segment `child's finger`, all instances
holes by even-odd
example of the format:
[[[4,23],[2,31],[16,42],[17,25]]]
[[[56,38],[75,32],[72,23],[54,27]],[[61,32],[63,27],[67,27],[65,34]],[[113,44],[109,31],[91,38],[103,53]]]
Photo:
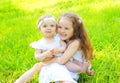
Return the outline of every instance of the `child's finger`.
[[[51,49],[50,52],[54,53],[54,49]]]

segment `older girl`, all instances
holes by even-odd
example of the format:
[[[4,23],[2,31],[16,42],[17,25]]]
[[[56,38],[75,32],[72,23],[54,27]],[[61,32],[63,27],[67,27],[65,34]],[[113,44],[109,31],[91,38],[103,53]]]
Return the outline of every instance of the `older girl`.
[[[68,13],[70,12],[66,13],[65,13],[60,16],[59,22],[58,33],[61,39],[66,42],[67,46],[67,48],[62,56],[53,58],[53,59],[47,62],[51,65],[45,66],[43,67],[40,73],[39,78],[41,83],[48,83],[52,80],[61,82],[64,82],[64,76],[66,76],[66,75],[62,73],[61,75],[61,71],[59,74],[60,69],[65,69],[65,66],[62,64],[66,64],[68,61],[72,61],[71,62],[76,64],[77,65],[73,65],[72,70],[73,72],[70,72],[72,77],[77,80],[78,78],[78,77],[77,73],[72,73],[75,72],[76,72],[80,71],[80,67],[84,64],[88,65],[86,67],[90,66],[89,65],[89,61],[93,58],[93,50],[89,39],[86,32],[83,24],[82,19],[79,18],[76,14],[72,13]],[[93,75],[94,73],[94,71],[93,70],[89,70],[89,68],[88,68],[83,72],[89,73],[87,74]],[[71,83],[70,81],[66,83]],[[39,58],[39,60],[43,60],[41,59]],[[68,66],[72,67],[69,65],[68,65]],[[53,64],[50,64],[51,63]],[[49,72],[50,71],[52,72]]]

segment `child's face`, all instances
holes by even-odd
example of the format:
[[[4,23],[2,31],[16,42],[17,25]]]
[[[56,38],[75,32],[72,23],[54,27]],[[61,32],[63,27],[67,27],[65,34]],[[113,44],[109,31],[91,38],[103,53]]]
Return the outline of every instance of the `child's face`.
[[[41,26],[40,29],[41,32],[43,33],[44,37],[53,37],[56,31],[56,23],[52,21],[44,21]]]
[[[59,21],[58,29],[58,33],[60,36],[62,40],[69,40],[73,35],[73,30],[74,32],[72,22],[67,18],[66,17],[62,17]]]

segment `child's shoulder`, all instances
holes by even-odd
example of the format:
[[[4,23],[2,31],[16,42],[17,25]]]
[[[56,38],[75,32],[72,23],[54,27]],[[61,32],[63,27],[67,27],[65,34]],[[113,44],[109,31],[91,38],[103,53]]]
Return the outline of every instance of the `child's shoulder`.
[[[32,42],[29,44],[36,43],[40,43],[44,40],[42,38],[40,39]]]
[[[69,43],[69,45],[74,46],[80,46],[80,41],[77,39],[73,39],[75,40],[71,40]]]

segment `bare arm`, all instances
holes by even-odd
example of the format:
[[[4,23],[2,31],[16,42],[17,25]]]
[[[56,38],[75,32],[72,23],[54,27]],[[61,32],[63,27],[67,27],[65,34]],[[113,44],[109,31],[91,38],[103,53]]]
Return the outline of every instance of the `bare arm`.
[[[46,59],[44,58],[49,58],[53,57],[53,53],[50,51],[49,50],[42,53],[43,52],[39,49],[36,49],[35,52],[35,59],[39,61],[44,61]]]
[[[84,69],[82,65],[79,65],[73,62],[69,61],[65,64],[65,65],[69,71],[74,72],[82,72],[82,69]],[[81,62],[81,64],[82,64],[82,63]]]
[[[67,48],[64,53],[61,57],[56,57],[49,61],[48,63],[51,64],[49,63],[54,63],[65,64],[68,60],[69,62],[69,60],[79,48],[80,44],[78,40],[74,40]]]

